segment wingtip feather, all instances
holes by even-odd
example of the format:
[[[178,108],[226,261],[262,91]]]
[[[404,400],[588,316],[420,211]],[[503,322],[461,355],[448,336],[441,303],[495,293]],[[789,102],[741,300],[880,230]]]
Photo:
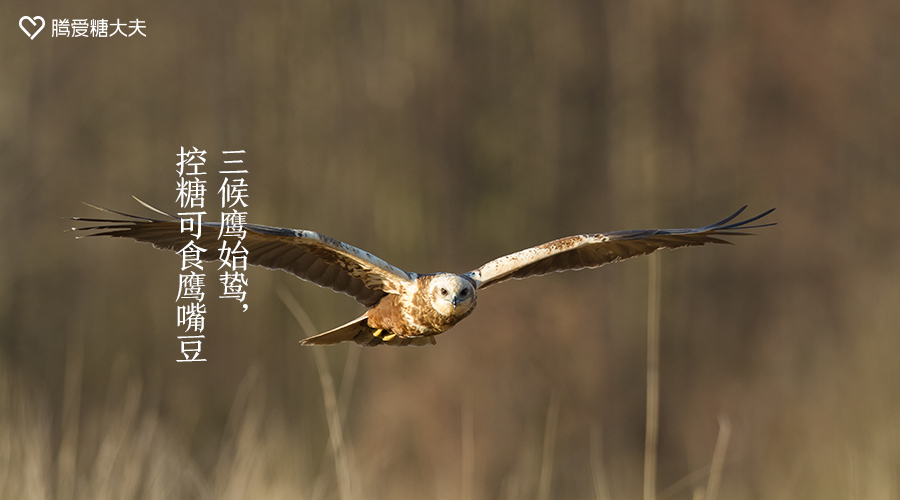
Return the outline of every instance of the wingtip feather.
[[[729,224],[728,223],[744,210],[747,206],[745,205],[733,215],[718,223],[706,227],[718,234],[726,234],[737,235],[737,232],[727,232],[734,229],[745,230],[771,226],[778,224],[773,222],[764,224],[748,225],[765,217],[773,212],[776,208],[772,208],[746,220]],[[745,234],[752,234],[750,233],[742,233]]]
[[[748,205],[744,205],[735,212],[726,218],[720,221],[715,223],[708,226],[707,227],[711,228],[716,227],[723,226],[738,216],[748,208]]]
[[[133,195],[132,194],[132,198],[146,208],[155,212],[175,219],[179,219],[179,217],[156,208]]]

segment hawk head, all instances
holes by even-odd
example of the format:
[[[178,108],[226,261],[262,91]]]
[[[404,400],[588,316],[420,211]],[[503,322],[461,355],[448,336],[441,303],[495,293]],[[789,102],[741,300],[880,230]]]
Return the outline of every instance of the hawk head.
[[[432,307],[443,316],[459,316],[467,314],[475,305],[476,299],[475,287],[470,281],[457,275],[446,273],[437,275],[430,281],[429,292]]]

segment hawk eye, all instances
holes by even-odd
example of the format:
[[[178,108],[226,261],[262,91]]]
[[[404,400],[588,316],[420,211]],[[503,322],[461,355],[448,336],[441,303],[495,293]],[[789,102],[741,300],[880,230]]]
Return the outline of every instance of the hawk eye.
[[[468,295],[468,289],[463,289],[461,292],[461,296],[465,296]]]
[[[440,294],[444,296],[445,296],[449,293],[448,292],[446,288],[441,288],[440,290]]]

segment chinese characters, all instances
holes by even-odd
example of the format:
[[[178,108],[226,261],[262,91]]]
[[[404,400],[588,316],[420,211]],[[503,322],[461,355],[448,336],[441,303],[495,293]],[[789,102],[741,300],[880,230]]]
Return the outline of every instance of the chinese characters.
[[[72,38],[81,37],[110,38],[116,36],[130,37],[136,35],[147,36],[142,30],[146,29],[146,21],[136,19],[127,23],[123,23],[117,18],[115,23],[111,23],[105,19],[89,19],[52,19],[52,37],[68,37]]]
[[[221,195],[221,221],[217,224],[203,223],[207,189],[206,173],[207,152],[194,147],[186,150],[183,146],[178,154],[176,192],[176,201],[185,212],[178,212],[181,222],[180,231],[191,235],[193,239],[177,252],[182,258],[177,297],[177,313],[176,326],[185,328],[185,335],[179,336],[183,357],[178,362],[207,361],[200,358],[204,335],[206,307],[203,302],[206,276],[202,266],[203,260],[214,260],[211,256],[204,258],[203,253],[210,250],[199,245],[203,229],[212,230],[218,227],[217,239],[222,242],[218,255],[219,271],[224,270],[218,279],[222,286],[220,298],[233,299],[243,303],[243,311],[248,310],[245,287],[249,284],[246,276],[248,251],[243,245],[247,215],[248,184],[243,175],[249,172],[241,167],[244,161],[238,157],[246,151],[222,151],[224,167],[217,172],[226,176],[217,193]]]
[[[226,268],[224,273],[220,275],[220,281],[223,285],[224,291],[220,298],[234,299],[243,303],[246,295],[243,288],[248,285],[245,273],[247,266],[247,250],[242,244],[246,234],[243,226],[246,222],[247,212],[243,211],[247,206],[247,184],[243,176],[239,178],[229,178],[228,175],[238,175],[247,174],[247,170],[220,170],[219,173],[227,175],[218,192],[221,196],[221,204],[222,208],[219,238],[222,242],[219,257],[220,264],[219,270]],[[223,162],[227,164],[243,164],[243,159],[230,159]],[[223,151],[224,155],[245,154],[241,151]],[[237,239],[232,248],[224,238],[228,237]],[[247,311],[247,303],[243,305],[243,310]],[[224,212],[230,208],[232,212]],[[238,204],[242,211],[238,211]]]

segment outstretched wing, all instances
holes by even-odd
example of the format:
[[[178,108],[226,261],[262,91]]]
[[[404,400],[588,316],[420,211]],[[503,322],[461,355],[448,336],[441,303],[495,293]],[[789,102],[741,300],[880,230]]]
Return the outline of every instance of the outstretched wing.
[[[746,207],[746,205],[729,217],[717,223],[700,228],[686,229],[660,229],[617,231],[606,233],[572,236],[556,240],[496,259],[464,275],[473,279],[479,289],[511,279],[519,279],[551,273],[597,267],[633,257],[649,254],[659,249],[703,245],[709,243],[731,243],[715,236],[733,236],[750,234],[741,231],[772,225],[776,223],[749,225],[772,212],[774,208],[744,221],[731,223]]]
[[[397,268],[369,253],[324,235],[315,232],[251,224],[245,224],[246,235],[242,244],[248,251],[247,262],[252,265],[282,270],[326,288],[349,295],[369,308],[387,293],[397,293],[416,279],[417,275]],[[175,251],[182,249],[191,241],[208,251],[201,253],[203,261],[217,261],[223,242],[218,240],[221,223],[202,222],[204,228],[198,240],[187,232],[181,233],[181,218],[162,212],[137,199],[146,207],[171,218],[164,220],[136,216],[88,205],[93,208],[127,218],[123,220],[72,217],[75,220],[100,224],[72,229],[80,231],[98,231],[86,236],[106,236],[128,238],[153,244],[156,248]]]

